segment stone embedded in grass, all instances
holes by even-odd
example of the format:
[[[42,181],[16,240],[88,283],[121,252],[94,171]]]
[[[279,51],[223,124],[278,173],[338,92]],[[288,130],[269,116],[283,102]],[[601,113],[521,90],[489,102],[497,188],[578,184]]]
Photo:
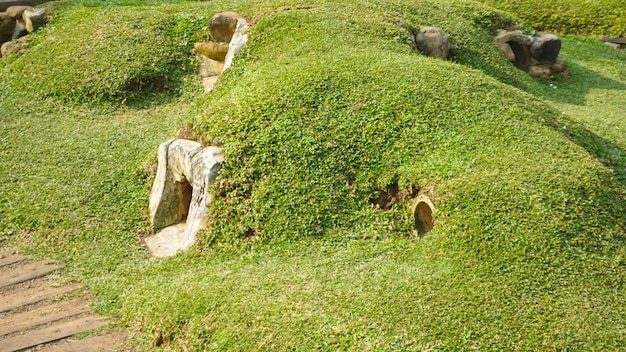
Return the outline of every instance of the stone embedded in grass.
[[[500,49],[503,54],[510,62],[514,63],[516,57],[511,47],[508,43],[502,43],[496,42],[496,46]]]
[[[181,250],[186,250],[194,243],[197,231],[206,227],[207,219],[207,207],[211,200],[209,189],[219,170],[224,159],[221,150],[217,147],[212,146],[203,148],[201,144],[193,141],[178,139],[174,139],[160,144],[158,151],[158,164],[156,177],[151,191],[149,208],[150,214],[150,221],[154,229],[161,229],[178,224],[175,228],[170,228],[146,239],[146,243],[155,257],[170,256]]]
[[[31,7],[24,10],[22,17],[25,23],[25,26],[28,32],[34,32],[38,28],[44,23],[46,17],[46,13],[45,9],[41,8],[35,8]]]
[[[236,30],[237,26],[239,20],[246,20],[243,16],[235,12],[223,12],[215,15],[211,18],[208,25],[208,29],[211,36],[214,41],[229,43],[231,40]]]
[[[433,219],[434,206],[430,199],[425,195],[422,194],[413,200],[412,214],[413,214],[415,229],[418,235],[422,236],[433,229],[434,225],[434,217]]]
[[[211,59],[197,52],[196,58],[200,61],[200,76],[203,78],[217,76],[223,71],[224,66],[224,62]]]
[[[206,94],[207,93],[212,91],[216,84],[219,79],[219,77],[217,76],[212,76],[210,77],[202,77],[202,84],[205,89]]]
[[[561,41],[558,36],[551,34],[544,34],[534,37],[524,34],[520,31],[512,31],[500,30],[498,35],[494,39],[496,45],[503,53],[506,58],[510,61],[519,69],[527,72],[530,76],[538,78],[548,78],[555,73],[560,73],[565,71],[565,62],[558,58],[561,45]]]
[[[531,77],[538,78],[542,78],[546,79],[550,77],[551,73],[550,66],[546,65],[539,64],[537,65],[533,65],[528,68],[527,72]]]
[[[530,52],[529,47],[533,40],[531,36],[523,34],[521,31],[507,31],[501,30],[495,40],[496,44],[507,58],[509,61],[513,62],[516,67],[521,70],[526,71],[530,65]],[[503,49],[499,44],[507,44],[511,50],[511,52],[506,52]],[[514,55],[511,58],[511,53]]]
[[[229,45],[229,49],[225,59],[225,63],[224,70],[225,70],[231,67],[234,58],[247,43],[248,39],[247,38],[246,32],[248,28],[248,24],[243,18],[239,18],[237,22],[235,32],[232,37]]]
[[[23,13],[26,9],[30,7],[31,6],[20,5],[16,5],[18,6],[12,6],[8,7],[5,11],[6,14],[17,20],[18,19],[22,19]]]
[[[561,42],[560,38],[555,35],[551,34],[541,34],[533,38],[533,41],[530,46],[530,52],[533,58],[534,58],[541,63],[551,63],[555,62],[559,54],[561,46]]]
[[[228,12],[214,15],[209,24],[209,28],[211,35],[215,41],[198,43],[194,44],[194,51],[198,60],[200,61],[200,75],[206,92],[212,91],[221,73],[232,65],[233,57],[247,44],[247,36],[245,33],[248,27],[247,21],[240,15],[233,12]]]
[[[428,56],[445,60],[448,58],[450,50],[449,36],[440,28],[436,27],[424,27],[418,32],[413,33],[414,44],[418,50]]]
[[[229,45],[225,43],[219,42],[202,42],[194,44],[194,50],[198,53],[210,59],[218,61],[224,61],[229,49]]]
[[[23,47],[18,43],[14,41],[10,41],[5,43],[1,45],[0,50],[1,56],[4,57],[14,53],[20,53],[23,51]]]

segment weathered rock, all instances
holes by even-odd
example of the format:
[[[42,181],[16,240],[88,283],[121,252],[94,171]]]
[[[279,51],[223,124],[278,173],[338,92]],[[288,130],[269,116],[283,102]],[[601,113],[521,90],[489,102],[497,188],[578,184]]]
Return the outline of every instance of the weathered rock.
[[[205,92],[208,93],[212,91],[219,78],[218,76],[214,76],[210,77],[203,77],[202,80],[202,84],[205,89]]]
[[[229,49],[225,59],[225,64],[223,70],[225,70],[231,67],[234,58],[246,44],[247,44],[248,40],[246,32],[248,28],[247,22],[243,18],[239,18],[237,22],[235,32],[232,37],[229,45]]]
[[[550,63],[555,62],[559,54],[561,46],[561,41],[559,37],[555,35],[551,34],[542,34],[532,39],[533,41],[530,46],[530,52],[533,57],[542,63]]]
[[[514,58],[513,62],[516,67],[521,70],[526,71],[531,64],[531,59],[529,47],[533,40],[531,36],[525,35],[520,31],[507,31],[501,30],[495,38],[496,44],[507,44],[513,53]]]
[[[225,43],[219,42],[201,42],[199,43],[195,43],[194,50],[200,54],[210,59],[220,61],[224,61],[229,49],[229,45]]]
[[[186,219],[183,232],[172,235],[170,230],[169,238],[174,242],[167,246],[169,252],[164,254],[155,252],[158,248],[150,248],[155,256],[167,256],[188,248],[194,243],[197,231],[206,227],[208,212],[207,207],[211,200],[209,189],[219,170],[224,159],[220,149],[216,147],[209,147],[203,148],[201,144],[192,141],[180,139],[173,139],[161,144],[158,150],[158,164],[156,177],[151,191],[149,208],[151,225],[156,229],[161,229],[181,222]],[[158,234],[146,240],[146,244],[155,243],[163,245]]]
[[[29,7],[23,12],[22,16],[25,23],[25,26],[28,32],[32,32],[36,30],[40,26],[44,23],[46,15],[45,9],[41,8],[37,8]]]
[[[6,9],[5,13],[10,16],[14,19],[22,19],[22,15],[23,13],[29,6],[20,5],[18,6],[12,6]]]
[[[518,30],[514,31],[510,31],[500,30],[498,35],[495,37],[495,41],[501,43],[507,43],[512,41],[517,43],[521,45],[529,45],[533,42],[533,38],[531,36],[523,34],[522,32]]]
[[[3,12],[0,15],[0,44],[11,40],[12,38],[16,22],[12,17]]]
[[[18,19],[15,24],[14,31],[12,37],[13,40],[18,39],[27,35],[28,35],[28,30],[27,32],[25,23],[22,19]]]
[[[450,50],[449,37],[443,30],[437,27],[425,27],[419,32],[415,33],[414,38],[415,45],[418,50],[431,57],[444,59],[444,60],[448,58]]]
[[[208,29],[211,36],[215,41],[229,43],[231,40],[234,34],[239,20],[245,20],[245,18],[239,14],[234,12],[226,12],[222,13],[219,13],[213,16],[210,20],[208,25]]]
[[[412,213],[413,213],[415,229],[418,235],[422,236],[426,233],[432,230],[434,226],[434,222],[433,213],[435,208],[430,199],[425,195],[420,195],[413,200]]]
[[[218,61],[210,59],[203,55],[198,52],[196,56],[200,62],[200,75],[202,78],[211,77],[219,75],[222,71],[224,67],[224,61]]]
[[[529,75],[536,78],[542,78],[546,79],[550,77],[551,75],[550,67],[542,64],[543,65],[534,65],[529,67],[528,72]]]
[[[606,41],[608,42],[605,42],[605,44],[610,46],[614,48],[619,50],[624,45],[620,44],[611,42]]]
[[[0,0],[0,11],[5,11],[9,8],[15,6],[35,6],[46,2],[51,0]]]
[[[558,73],[562,72],[566,70],[566,64],[564,60],[562,59],[557,59],[554,64],[551,65],[550,70],[554,73]]]
[[[514,62],[515,62],[515,55],[511,47],[508,43],[500,43],[496,42],[496,46],[500,49],[503,54],[509,61]]]
[[[2,57],[5,57],[13,53],[20,53],[23,51],[23,47],[20,44],[13,41],[11,41],[3,44],[0,48],[0,52]]]

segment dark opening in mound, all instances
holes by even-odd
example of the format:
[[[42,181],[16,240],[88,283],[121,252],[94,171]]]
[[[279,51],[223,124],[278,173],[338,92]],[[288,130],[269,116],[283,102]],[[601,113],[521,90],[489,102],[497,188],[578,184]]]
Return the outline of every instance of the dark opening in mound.
[[[416,197],[419,192],[419,188],[413,184],[410,189],[399,190],[399,186],[397,181],[395,181],[390,184],[383,190],[378,191],[375,197],[370,198],[369,202],[374,206],[382,210],[390,210],[395,203],[407,201],[411,199]]]
[[[124,90],[131,92],[146,91],[152,91],[162,93],[166,91],[166,78],[159,76],[154,77],[142,77],[129,83]]]
[[[511,48],[515,56],[514,64],[517,68],[521,70],[526,71],[530,65],[530,53],[528,47],[525,45],[520,44],[514,41],[508,41],[507,43]]]
[[[193,189],[191,185],[186,181],[180,182],[176,182],[176,188],[179,201],[178,204],[178,222],[182,222],[186,220],[188,215],[191,202]],[[171,205],[174,206],[174,204]]]
[[[434,226],[434,220],[433,215],[434,207],[432,203],[428,197],[424,195],[421,195],[414,200],[413,213],[415,229],[418,235],[422,236],[426,233],[432,230]]]

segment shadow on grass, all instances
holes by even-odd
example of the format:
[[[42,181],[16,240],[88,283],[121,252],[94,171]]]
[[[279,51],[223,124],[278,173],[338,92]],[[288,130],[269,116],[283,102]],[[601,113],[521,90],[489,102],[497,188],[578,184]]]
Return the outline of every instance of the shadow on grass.
[[[568,71],[569,77],[564,79],[559,80],[559,89],[551,91],[547,94],[541,94],[540,98],[545,98],[553,101],[581,106],[585,104],[585,99],[591,89],[619,90],[626,91],[626,85],[613,79],[603,76],[592,70],[572,62],[567,62]]]
[[[566,117],[562,117],[557,120],[552,120],[547,123],[550,127],[560,130],[572,141],[585,149],[599,160],[605,165],[614,171],[617,179],[622,185],[626,186],[626,151],[616,144],[609,141],[589,130],[585,126]]]
[[[518,69],[503,56],[496,61],[487,59],[488,55],[483,52],[474,50],[470,45],[452,49],[450,55],[452,61],[469,67],[473,69],[481,71],[487,75],[501,82],[529,93],[535,95],[539,94],[539,87],[534,81],[523,72]]]
[[[480,71],[503,83],[510,85],[539,98],[564,103],[581,106],[585,104],[585,99],[589,92],[594,89],[617,90],[626,91],[626,84],[602,75],[597,72],[565,58],[567,67],[567,79],[558,74],[552,81],[558,85],[559,89],[555,90],[547,87],[545,79],[534,79],[528,76],[503,57],[499,60],[487,60],[489,56],[468,46],[453,49],[451,53],[451,60]],[[596,49],[593,53],[593,59],[576,57],[576,61],[610,62],[617,60],[615,54],[606,48],[599,49],[584,42],[585,46],[584,50],[590,51]]]

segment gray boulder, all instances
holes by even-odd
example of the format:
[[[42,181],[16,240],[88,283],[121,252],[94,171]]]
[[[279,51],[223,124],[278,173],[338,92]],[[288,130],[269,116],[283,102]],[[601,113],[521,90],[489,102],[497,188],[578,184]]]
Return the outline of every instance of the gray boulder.
[[[414,42],[417,49],[426,55],[432,57],[446,60],[448,58],[450,50],[449,37],[443,30],[437,27],[424,27],[421,31],[414,34]]]
[[[533,57],[542,63],[551,63],[555,62],[559,54],[561,46],[561,41],[559,37],[555,35],[551,34],[542,34],[532,39],[533,41],[530,46],[530,52]]]

